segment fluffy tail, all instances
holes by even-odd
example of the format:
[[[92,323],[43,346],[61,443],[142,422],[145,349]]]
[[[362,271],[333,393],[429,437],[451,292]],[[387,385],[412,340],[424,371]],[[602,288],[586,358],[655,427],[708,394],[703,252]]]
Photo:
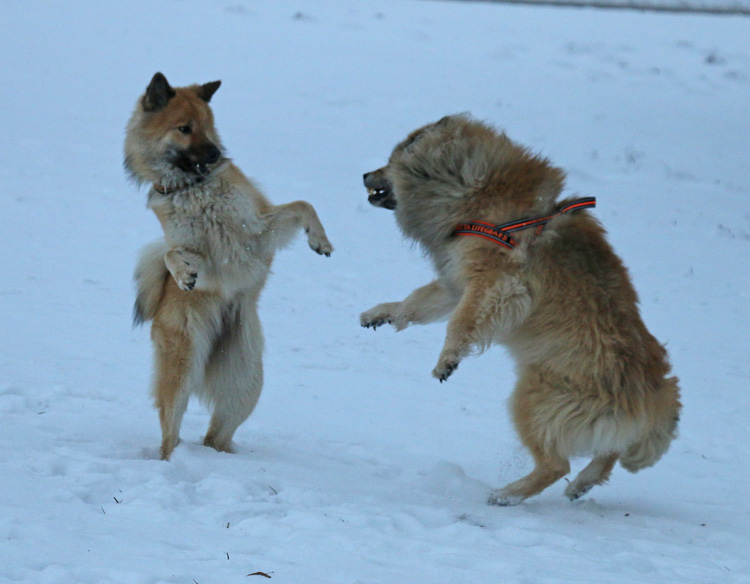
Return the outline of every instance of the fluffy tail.
[[[675,377],[665,378],[661,386],[652,397],[653,401],[650,405],[651,413],[651,426],[640,440],[630,445],[620,458],[621,465],[627,470],[634,473],[642,469],[654,465],[668,449],[671,442],[677,435],[677,428],[681,406],[679,399],[678,379]]]
[[[157,309],[163,295],[165,282],[169,274],[164,261],[164,256],[169,249],[165,241],[159,240],[144,247],[141,251],[134,277],[136,284],[136,299],[133,314],[134,325],[139,325],[154,318]]]

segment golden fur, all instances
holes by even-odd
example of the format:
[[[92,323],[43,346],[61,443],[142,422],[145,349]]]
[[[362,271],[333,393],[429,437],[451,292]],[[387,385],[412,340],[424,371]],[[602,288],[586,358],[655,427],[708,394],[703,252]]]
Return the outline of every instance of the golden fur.
[[[508,348],[517,363],[518,379],[510,404],[519,437],[534,457],[536,466],[529,475],[492,493],[489,502],[500,505],[515,504],[541,491],[570,471],[569,457],[589,455],[593,460],[564,491],[570,499],[577,499],[595,485],[605,483],[616,461],[632,473],[656,463],[675,436],[680,407],[677,378],[668,376],[670,367],[665,349],[644,327],[637,305],[637,296],[625,267],[607,242],[603,228],[586,210],[555,217],[539,235],[530,229],[513,233],[522,244],[512,251],[479,237],[451,235],[458,222],[481,221],[497,225],[539,215],[549,215],[566,203],[558,200],[565,174],[542,157],[533,155],[492,128],[465,115],[450,116],[413,132],[393,150],[387,166],[364,176],[371,204],[392,209],[404,234],[421,245],[434,264],[438,279],[410,294],[404,301],[380,304],[362,314],[361,325],[368,327],[391,323],[397,330],[449,316],[445,343],[432,374],[443,382],[467,355],[499,342]]]
[[[179,441],[179,428],[191,393],[213,406],[213,415],[203,443],[220,451],[231,451],[231,441],[237,427],[250,415],[259,398],[263,380],[262,363],[263,338],[256,307],[276,250],[286,245],[301,228],[307,233],[309,245],[315,252],[329,256],[333,249],[313,207],[304,200],[274,207],[224,154],[208,103],[220,82],[173,89],[159,72],[138,101],[127,128],[125,147],[125,168],[136,182],[152,184],[148,194],[148,204],[161,222],[165,238],[144,248],[136,269],[137,297],[134,316],[137,323],[153,319],[152,335],[155,351],[154,403],[159,410],[162,432],[161,458],[167,460]]]

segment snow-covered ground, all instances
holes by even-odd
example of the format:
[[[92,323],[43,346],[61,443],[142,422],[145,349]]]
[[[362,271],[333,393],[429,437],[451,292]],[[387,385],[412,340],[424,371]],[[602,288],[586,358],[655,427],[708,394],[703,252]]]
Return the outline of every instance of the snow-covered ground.
[[[463,1],[467,2],[482,1],[495,2],[509,4],[522,4],[545,5],[579,7],[592,7],[614,9],[643,10],[647,11],[696,13],[730,15],[750,15],[750,0],[447,0],[451,1]]]
[[[376,0],[77,1],[1,0],[0,5],[0,255],[0,582],[52,584],[226,584],[271,581],[294,584],[529,584],[554,583],[701,584],[750,582],[750,170],[750,19],[444,2]],[[358,327],[358,314],[379,301],[399,299],[431,277],[428,264],[397,232],[390,213],[368,206],[360,175],[383,164],[394,144],[416,126],[461,110],[490,121],[569,170],[569,192],[599,198],[596,211],[632,272],[647,325],[668,347],[683,390],[682,434],[659,465],[633,476],[617,467],[610,482],[574,504],[562,497],[563,481],[514,509],[486,506],[487,492],[525,474],[532,465],[510,425],[505,404],[514,380],[513,365],[500,347],[467,362],[443,385],[429,375],[441,347],[444,325],[374,332]],[[132,276],[137,250],[160,233],[157,222],[121,169],[122,132],[135,100],[158,69],[176,85],[223,80],[212,106],[229,155],[278,203],[304,197],[314,203],[337,250],[331,259],[316,257],[301,239],[278,256],[260,308],[267,340],[265,389],[257,410],[236,434],[237,455],[219,454],[200,445],[209,417],[198,402],[191,405],[182,428],[183,441],[169,463],[158,461],[159,425],[150,401],[151,347],[147,329],[131,329]]]

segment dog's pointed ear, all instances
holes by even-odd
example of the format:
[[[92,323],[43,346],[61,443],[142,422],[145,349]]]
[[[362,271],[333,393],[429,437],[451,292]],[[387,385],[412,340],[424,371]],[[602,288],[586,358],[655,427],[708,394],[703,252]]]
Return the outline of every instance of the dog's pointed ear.
[[[199,97],[208,103],[221,84],[220,80],[215,81],[204,84],[199,88],[198,95]]]
[[[163,109],[167,104],[171,98],[175,96],[176,92],[169,84],[165,76],[161,73],[157,72],[152,79],[142,100],[143,110],[153,112]]]

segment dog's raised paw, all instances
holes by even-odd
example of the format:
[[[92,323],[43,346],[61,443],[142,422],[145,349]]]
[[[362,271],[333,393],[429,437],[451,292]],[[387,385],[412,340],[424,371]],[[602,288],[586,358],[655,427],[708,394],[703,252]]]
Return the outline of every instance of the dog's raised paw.
[[[432,371],[433,376],[437,378],[441,383],[447,380],[450,376],[458,367],[458,362],[450,362],[442,363],[442,362]]]
[[[312,248],[317,254],[326,256],[327,257],[331,257],[332,251],[333,253],[333,248],[329,246],[318,245],[318,246]]]
[[[380,304],[364,312],[360,316],[360,323],[363,328],[371,328],[375,330],[379,327],[388,324],[392,324],[395,319],[393,315],[397,312],[399,303],[383,303],[385,304]]]
[[[191,255],[183,249],[172,249],[166,254],[164,258],[166,266],[180,289],[184,291],[190,291],[194,289],[197,283],[198,274],[198,270],[187,258]]]
[[[193,290],[196,284],[197,280],[197,273],[190,273],[188,278],[184,281],[184,289],[189,290]]]
[[[312,231],[308,231],[308,243],[311,249],[320,255],[330,257],[334,249],[332,245],[325,235],[326,234],[316,234]]]
[[[194,289],[197,282],[197,278],[198,276],[197,272],[187,272],[187,273],[180,275],[175,279],[177,283],[179,288],[184,291],[190,291]]]
[[[385,318],[377,318],[377,319],[366,321],[362,321],[361,324],[364,328],[371,328],[375,331],[379,326],[383,326],[385,324],[390,324],[392,320]]]

